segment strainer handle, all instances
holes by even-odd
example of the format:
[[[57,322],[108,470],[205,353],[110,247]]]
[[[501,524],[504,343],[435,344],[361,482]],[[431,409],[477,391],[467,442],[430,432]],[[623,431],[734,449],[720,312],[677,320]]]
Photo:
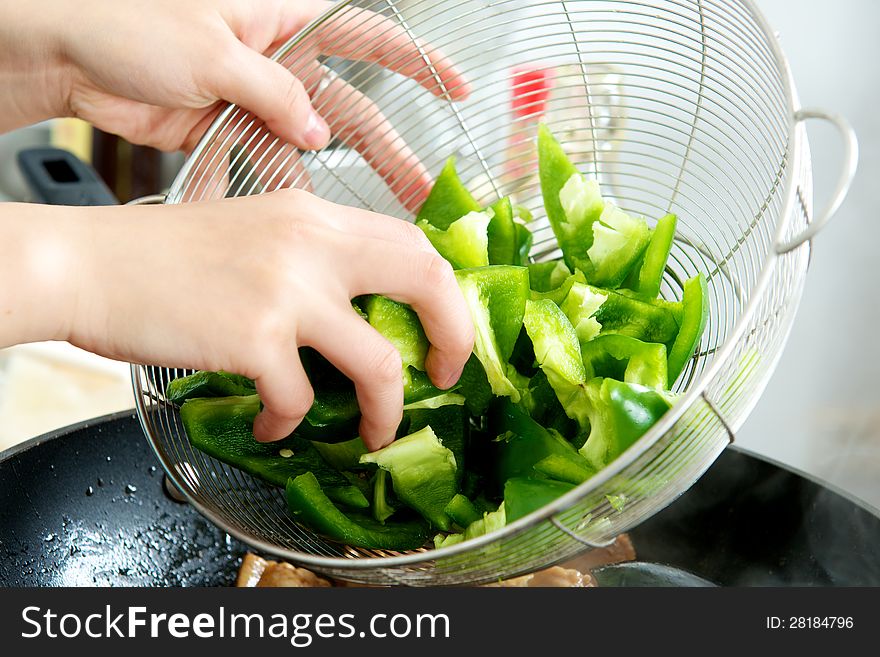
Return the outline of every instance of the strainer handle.
[[[810,119],[818,119],[831,123],[838,131],[843,141],[844,149],[844,166],[830,201],[813,219],[808,226],[801,234],[789,241],[776,245],[775,250],[780,255],[790,252],[813,238],[827,224],[837,211],[848,193],[857,168],[858,160],[858,143],[856,135],[848,121],[841,116],[821,109],[810,108],[797,111],[794,117],[796,123],[800,123]]]

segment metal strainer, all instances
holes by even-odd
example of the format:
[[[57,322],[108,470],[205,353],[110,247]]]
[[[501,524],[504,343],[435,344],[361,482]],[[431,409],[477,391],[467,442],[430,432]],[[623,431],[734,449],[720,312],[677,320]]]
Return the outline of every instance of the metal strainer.
[[[535,176],[510,176],[511,145],[534,128],[532,120],[511,114],[518,70],[552,70],[554,87],[543,116],[585,173],[597,177],[608,195],[628,211],[655,218],[672,211],[679,216],[679,226],[661,294],[666,298],[679,297],[683,281],[701,271],[708,277],[710,310],[707,331],[677,386],[683,398],[652,430],[602,472],[552,504],[492,534],[448,548],[397,553],[350,548],[325,540],[291,520],[281,492],[190,447],[175,407],[163,399],[167,382],[190,371],[133,366],[133,380],[141,423],[169,477],[206,517],[255,548],[335,577],[377,584],[441,585],[489,582],[547,566],[609,541],[669,504],[704,472],[735,435],[764,388],[789,334],[809,266],[810,240],[840,206],[854,174],[857,156],[855,137],[843,119],[823,112],[799,109],[788,65],[771,29],[748,0],[567,1],[357,0],[339,2],[277,52],[276,59],[302,77],[323,76],[312,88],[315,106],[327,117],[334,134],[349,134],[347,141],[318,152],[300,153],[270,133],[257,117],[234,105],[222,111],[178,176],[165,202],[180,203],[294,187],[310,187],[324,198],[406,218],[409,189],[393,193],[376,173],[390,153],[368,147],[384,135],[346,131],[352,120],[368,120],[380,110],[429,170],[436,173],[448,155],[456,155],[461,176],[486,197],[513,192],[518,202],[535,209],[533,259],[558,257],[553,235],[540,211],[540,190]],[[468,100],[452,103],[428,46],[421,45],[416,63],[436,94],[387,69],[359,62],[393,34],[419,44],[431,43],[452,59],[474,87]],[[831,204],[814,217],[810,161],[804,121],[815,117],[838,127],[845,145],[845,165]],[[344,41],[351,25],[372,19],[366,9],[386,18],[371,27],[370,39],[353,45],[343,58],[314,59],[323,43]],[[360,93],[376,105],[360,105],[357,118],[340,111],[356,101]],[[394,64],[393,51],[382,63]]]

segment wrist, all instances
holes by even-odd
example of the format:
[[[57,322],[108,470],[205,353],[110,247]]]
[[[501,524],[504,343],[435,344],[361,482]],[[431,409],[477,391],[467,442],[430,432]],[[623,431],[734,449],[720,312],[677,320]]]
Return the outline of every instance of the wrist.
[[[20,3],[0,2],[0,79],[4,92],[0,98],[0,132],[52,118],[69,115],[68,100],[73,67],[65,52],[65,24],[70,20],[67,15],[73,3],[45,0],[40,3],[26,3],[23,7]]]
[[[73,217],[78,209],[16,203],[3,203],[0,212],[0,235],[5,246],[5,254],[0,266],[3,281],[7,282],[0,289],[0,345],[5,346],[18,343],[48,340],[68,340],[79,294],[81,250],[89,241],[80,237],[83,225]]]

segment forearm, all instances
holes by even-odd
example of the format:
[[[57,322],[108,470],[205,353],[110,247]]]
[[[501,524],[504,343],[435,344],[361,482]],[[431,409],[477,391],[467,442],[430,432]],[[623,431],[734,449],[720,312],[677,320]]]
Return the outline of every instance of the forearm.
[[[79,277],[77,252],[84,242],[78,237],[84,226],[78,215],[80,209],[3,202],[0,206],[0,347],[34,341],[67,339],[77,300],[77,281]]]
[[[67,114],[68,76],[69,66],[63,51],[60,24],[67,20],[64,12],[58,9],[66,3],[56,3],[52,0],[42,0],[24,3],[0,0],[0,110],[0,133],[47,119]]]

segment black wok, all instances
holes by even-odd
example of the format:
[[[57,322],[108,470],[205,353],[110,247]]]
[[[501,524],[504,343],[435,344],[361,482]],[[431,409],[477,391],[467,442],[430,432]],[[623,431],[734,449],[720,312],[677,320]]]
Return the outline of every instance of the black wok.
[[[208,586],[233,584],[241,556],[248,548],[207,522],[189,505],[175,501],[165,492],[162,473],[133,413],[125,413],[102,418],[37,438],[0,454],[0,584],[7,586],[102,585]],[[640,559],[675,566],[721,585],[813,584],[818,585],[880,585],[880,518],[874,511],[807,478],[743,452],[728,449],[698,484],[670,507],[630,533]]]

